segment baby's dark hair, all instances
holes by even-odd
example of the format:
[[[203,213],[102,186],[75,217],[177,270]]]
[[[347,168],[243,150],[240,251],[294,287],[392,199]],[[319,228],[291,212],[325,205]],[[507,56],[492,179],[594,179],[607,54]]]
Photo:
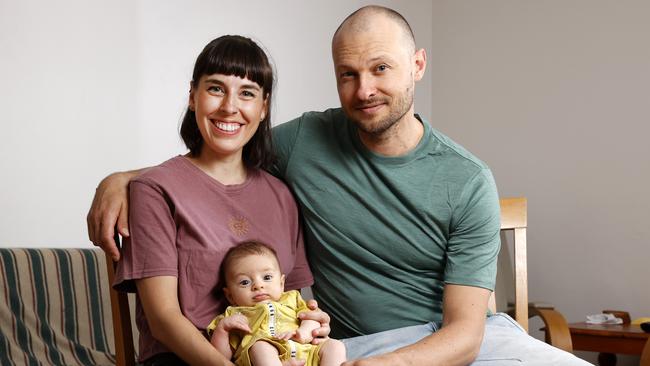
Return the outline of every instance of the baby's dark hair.
[[[225,284],[226,278],[227,270],[235,260],[251,255],[268,255],[274,257],[279,266],[279,261],[275,249],[268,245],[259,241],[245,241],[229,249],[222,262],[220,272],[220,276]]]

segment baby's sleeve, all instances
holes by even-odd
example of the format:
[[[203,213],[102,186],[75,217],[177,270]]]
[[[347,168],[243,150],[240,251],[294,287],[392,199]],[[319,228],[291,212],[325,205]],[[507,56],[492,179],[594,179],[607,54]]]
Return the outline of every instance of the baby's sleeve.
[[[292,294],[294,299],[296,314],[298,314],[305,311],[310,311],[305,301],[300,294],[300,292],[296,290],[292,291],[290,291],[295,293],[296,294]]]
[[[218,324],[226,315],[226,313],[219,315],[213,319],[210,323],[206,328],[206,332],[207,332],[209,338],[211,337]]]

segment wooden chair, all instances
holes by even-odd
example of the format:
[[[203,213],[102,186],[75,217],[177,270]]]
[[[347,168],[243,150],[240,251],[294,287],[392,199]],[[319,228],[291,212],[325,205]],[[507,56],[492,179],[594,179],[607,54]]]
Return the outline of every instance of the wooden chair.
[[[528,303],[527,272],[527,249],[526,245],[527,231],[527,198],[502,198],[500,202],[501,212],[501,232],[513,231],[514,235],[514,278],[515,296],[514,307],[511,312],[516,320],[528,332],[528,318],[538,315],[543,321],[546,327],[546,342],[565,351],[572,352],[571,336],[565,318],[551,307],[539,307]],[[490,296],[489,307],[492,312],[496,312],[495,293]]]
[[[126,293],[117,291],[110,287],[110,294],[113,322],[116,356],[116,366],[134,366],[136,358],[134,349],[133,336],[131,324],[131,320],[128,297]],[[108,254],[106,254],[106,259],[109,283],[112,285],[115,275],[116,264]],[[115,241],[119,248],[120,239],[116,229]]]

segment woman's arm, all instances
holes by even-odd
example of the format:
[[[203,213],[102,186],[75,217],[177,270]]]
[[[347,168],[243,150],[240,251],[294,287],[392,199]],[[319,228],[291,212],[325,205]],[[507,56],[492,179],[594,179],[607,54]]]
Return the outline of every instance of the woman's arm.
[[[222,365],[235,366],[225,356],[220,353],[182,313],[180,309],[177,292],[177,278],[172,276],[158,276],[137,280],[136,281],[139,296],[150,328],[155,339],[162,343],[187,363],[194,365]]]
[[[211,344],[224,355],[228,359],[232,358],[232,350],[230,346],[229,337],[230,331],[238,330],[247,333],[251,332],[247,318],[241,314],[234,314],[220,320],[213,332],[211,339]]]

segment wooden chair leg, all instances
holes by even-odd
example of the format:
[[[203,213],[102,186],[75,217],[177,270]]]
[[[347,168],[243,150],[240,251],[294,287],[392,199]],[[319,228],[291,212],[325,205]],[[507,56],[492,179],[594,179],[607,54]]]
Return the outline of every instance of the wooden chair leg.
[[[125,293],[119,293],[112,288],[109,288],[111,302],[111,306],[113,322],[113,329],[115,342],[116,356],[116,366],[131,366],[135,365],[135,355],[131,325],[128,297]],[[110,256],[107,253],[106,260],[109,282],[112,286],[114,276],[115,264]]]

